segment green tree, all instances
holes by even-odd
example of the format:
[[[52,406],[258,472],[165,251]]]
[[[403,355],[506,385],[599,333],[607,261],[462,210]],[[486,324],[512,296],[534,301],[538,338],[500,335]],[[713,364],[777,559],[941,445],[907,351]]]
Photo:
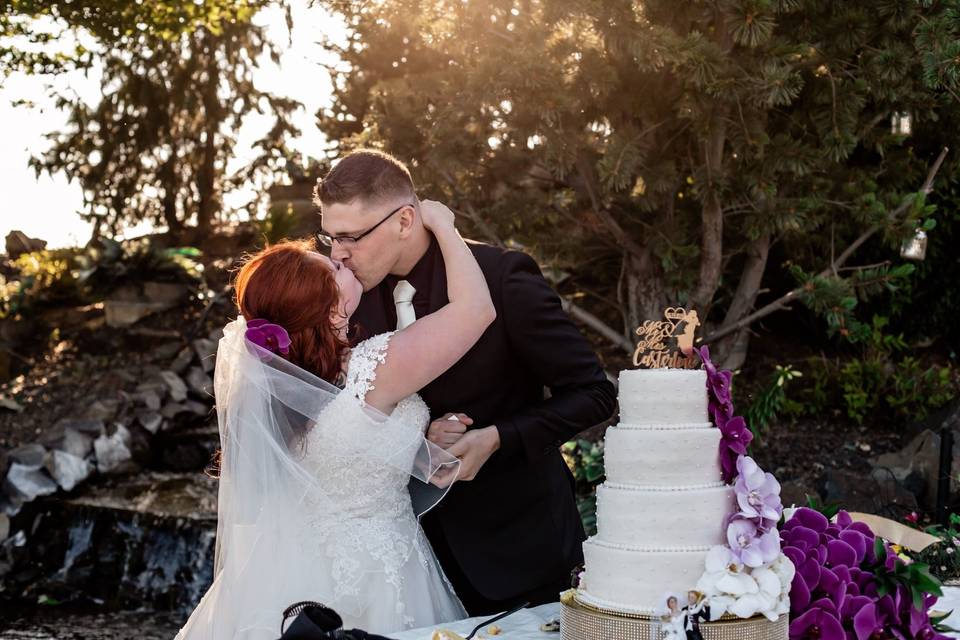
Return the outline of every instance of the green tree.
[[[152,0],[148,2],[132,2],[124,0],[0,0],[0,77],[15,71],[34,73],[52,73],[78,66],[90,66],[96,54],[86,48],[74,38],[71,46],[53,54],[47,46],[65,37],[75,36],[79,29],[92,36],[96,41],[105,45],[129,45],[145,31],[170,41],[201,27],[218,32],[225,23],[247,21],[252,13],[265,4],[265,0],[203,0],[199,2],[186,2],[182,0]]]
[[[735,367],[744,361],[751,322],[796,300],[824,313],[833,330],[855,340],[866,329],[853,313],[858,301],[905,279],[911,270],[895,263],[852,268],[847,262],[865,242],[880,240],[893,250],[931,211],[922,196],[933,187],[941,144],[952,144],[955,130],[942,130],[938,123],[956,110],[960,56],[960,3],[923,1],[735,0],[672,2],[665,0],[391,0],[376,3],[326,2],[345,16],[352,31],[347,47],[336,49],[347,65],[334,70],[336,91],[332,106],[318,115],[320,125],[341,151],[362,145],[380,146],[410,161],[424,190],[441,194],[471,218],[479,234],[498,242],[518,241],[573,278],[571,286],[602,302],[592,315],[571,307],[612,339],[629,349],[631,329],[677,302],[697,308],[725,364]],[[758,304],[773,248],[789,256],[797,288]]]
[[[189,224],[191,233],[202,238],[221,211],[224,192],[276,172],[286,160],[284,141],[297,131],[288,118],[299,103],[259,91],[251,78],[259,56],[266,54],[278,59],[278,49],[250,19],[269,2],[208,2],[110,3],[106,2],[15,3],[25,21],[6,24],[29,25],[39,34],[36,19],[52,18],[67,29],[83,30],[96,38],[99,50],[60,60],[38,61],[30,57],[10,58],[35,70],[49,71],[51,65],[97,64],[102,74],[103,98],[91,106],[70,95],[57,97],[58,106],[71,111],[66,129],[50,134],[52,147],[31,163],[38,171],[61,172],[80,183],[85,197],[84,217],[94,222],[95,233],[117,234],[123,227],[145,220],[168,228],[173,235],[182,237]],[[275,124],[257,144],[261,155],[235,177],[225,174],[243,118],[254,112],[272,114]]]

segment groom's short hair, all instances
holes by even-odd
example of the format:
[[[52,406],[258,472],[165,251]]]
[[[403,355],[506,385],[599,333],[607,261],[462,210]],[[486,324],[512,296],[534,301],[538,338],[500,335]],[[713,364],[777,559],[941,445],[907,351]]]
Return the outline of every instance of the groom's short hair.
[[[314,204],[322,209],[323,204],[348,203],[358,199],[370,202],[377,202],[400,196],[415,198],[415,193],[412,178],[405,164],[387,153],[371,149],[358,149],[341,158],[324,177],[318,180],[314,193]]]

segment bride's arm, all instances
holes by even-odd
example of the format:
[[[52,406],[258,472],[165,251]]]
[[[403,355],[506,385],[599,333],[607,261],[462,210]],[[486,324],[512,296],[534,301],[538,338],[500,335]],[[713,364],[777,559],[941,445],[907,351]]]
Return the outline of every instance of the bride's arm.
[[[376,384],[366,395],[366,402],[384,412],[389,412],[400,400],[421,389],[456,363],[478,340],[496,316],[487,283],[475,258],[455,228],[453,212],[441,203],[426,200],[419,203],[424,226],[434,234],[442,253],[446,271],[448,304],[436,311],[419,319],[408,327],[396,333],[390,341],[387,358],[377,369]]]

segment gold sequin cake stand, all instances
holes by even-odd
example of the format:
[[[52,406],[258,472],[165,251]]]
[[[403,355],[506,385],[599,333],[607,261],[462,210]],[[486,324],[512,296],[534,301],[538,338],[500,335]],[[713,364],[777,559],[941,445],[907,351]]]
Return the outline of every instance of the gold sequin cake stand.
[[[599,609],[579,601],[574,590],[561,594],[561,640],[662,640],[663,636],[659,622],[648,617]],[[788,615],[782,615],[774,623],[762,616],[744,620],[740,619],[724,620],[699,624],[704,640],[788,640]]]

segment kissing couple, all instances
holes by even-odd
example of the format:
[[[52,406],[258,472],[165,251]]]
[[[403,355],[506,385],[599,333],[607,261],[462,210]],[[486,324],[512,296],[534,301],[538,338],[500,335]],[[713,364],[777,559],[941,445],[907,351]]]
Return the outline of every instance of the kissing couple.
[[[221,445],[217,535],[213,583],[176,638],[185,639],[276,639],[282,610],[296,601],[318,601],[339,612],[346,626],[384,634],[502,611],[520,604],[553,602],[569,584],[570,571],[582,561],[583,529],[575,500],[573,480],[558,447],[581,431],[611,418],[616,395],[590,345],[571,322],[534,260],[525,254],[461,239],[451,210],[439,202],[418,199],[406,165],[379,151],[358,150],[340,159],[315,188],[322,224],[315,243],[285,240],[246,259],[235,280],[238,317],[226,326],[216,359],[215,390]]]

